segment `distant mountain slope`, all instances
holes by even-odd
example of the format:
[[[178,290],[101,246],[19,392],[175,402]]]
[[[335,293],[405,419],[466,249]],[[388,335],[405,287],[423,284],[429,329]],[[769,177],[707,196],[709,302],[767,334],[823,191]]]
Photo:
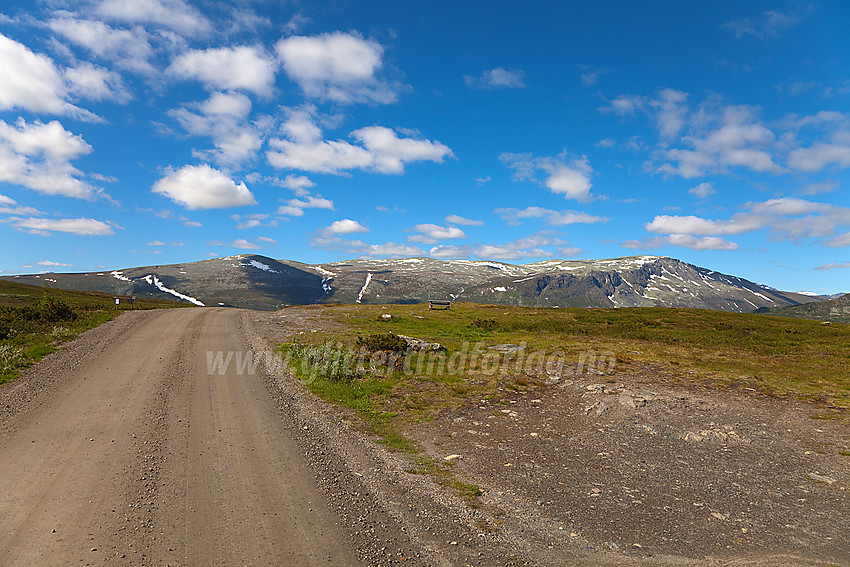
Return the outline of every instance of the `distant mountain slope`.
[[[796,305],[821,300],[815,297],[780,291],[733,276],[723,274],[667,257],[639,256],[602,260],[550,260],[521,265],[484,261],[413,258],[394,260],[355,260],[317,265],[278,260],[256,255],[241,255],[183,264],[154,266],[80,274],[49,274],[5,277],[18,281],[69,289],[92,290],[116,294],[179,299],[205,305],[224,305],[269,310],[292,304],[331,303],[415,303],[437,298],[483,303],[553,307],[617,307],[650,306],[692,307],[742,312]]]
[[[799,318],[846,323],[850,323],[850,294],[846,294],[836,298],[825,301],[774,309],[770,310],[765,314],[785,317]]]
[[[72,274],[49,274],[6,277],[21,282],[67,289],[102,291],[115,294],[170,299],[178,299],[208,306],[224,305],[266,310],[277,309],[290,304],[308,304],[317,302],[323,294],[322,279],[314,270],[295,262],[282,262],[261,256],[243,255],[182,264],[149,266],[112,271]]]
[[[598,307],[665,306],[704,308],[748,313],[758,308],[785,306],[820,300],[813,297],[780,291],[733,276],[726,275],[666,257],[638,256],[604,260],[576,261],[550,260],[522,265],[515,265],[498,262],[459,260],[442,261],[429,258],[414,258],[399,260],[357,260],[320,265],[332,289],[322,300],[344,303],[381,303],[416,302],[439,299],[515,305]]]

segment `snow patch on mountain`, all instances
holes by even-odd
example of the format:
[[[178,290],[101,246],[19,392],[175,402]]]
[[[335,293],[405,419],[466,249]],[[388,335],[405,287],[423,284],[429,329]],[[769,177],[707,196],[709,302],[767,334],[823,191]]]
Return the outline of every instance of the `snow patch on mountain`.
[[[163,285],[161,281],[154,275],[148,275],[141,279],[158,288],[159,290],[199,306],[205,306],[205,304],[193,297],[185,295]]]
[[[261,270],[266,271],[272,273],[281,273],[278,271],[273,269],[268,265],[253,259],[249,260],[249,265],[250,265]]]
[[[356,303],[361,303],[362,299],[363,296],[372,278],[372,273],[367,273],[367,277],[364,284],[359,293],[357,298]]]
[[[772,299],[764,295],[749,289],[749,288],[744,287],[743,289],[744,289],[757,296],[770,302],[774,303],[776,302]]]
[[[400,259],[390,261],[394,264],[422,264],[425,260],[421,258],[409,258],[407,259]]]

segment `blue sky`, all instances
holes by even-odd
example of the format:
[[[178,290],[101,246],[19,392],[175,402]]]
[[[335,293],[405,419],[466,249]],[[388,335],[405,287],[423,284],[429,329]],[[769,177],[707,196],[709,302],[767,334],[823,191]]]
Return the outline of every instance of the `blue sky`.
[[[850,6],[847,2],[396,2],[324,2],[136,0],[4,1],[0,15],[0,269],[5,274],[45,271],[80,271],[193,261],[248,252],[312,263],[359,257],[426,256],[531,262],[546,258],[602,258],[641,254],[669,256],[787,290],[850,291],[850,54],[846,35]]]

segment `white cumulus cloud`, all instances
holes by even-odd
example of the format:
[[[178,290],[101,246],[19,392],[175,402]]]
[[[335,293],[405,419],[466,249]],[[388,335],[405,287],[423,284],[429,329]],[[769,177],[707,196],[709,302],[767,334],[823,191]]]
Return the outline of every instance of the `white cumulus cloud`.
[[[92,121],[99,120],[95,115],[70,103],[67,99],[70,90],[65,78],[60,70],[48,56],[35,53],[26,46],[0,33],[0,67],[3,71],[0,83],[0,110],[11,110],[22,109],[34,112],[44,112],[57,115],[65,115]]]
[[[237,222],[236,229],[241,230],[258,227],[273,227],[278,225],[277,220],[271,219],[269,214],[259,213],[260,214],[242,215],[231,215],[231,219]]]
[[[130,100],[131,96],[119,74],[89,63],[83,63],[77,67],[66,69],[64,76],[67,82],[70,93],[80,97],[95,101],[109,100],[121,103],[125,103]]]
[[[625,248],[636,249],[656,249],[663,248],[667,246],[676,246],[688,248],[694,250],[722,250],[731,251],[740,249],[737,243],[728,241],[720,237],[709,236],[705,237],[698,237],[686,234],[671,234],[666,236],[653,237],[645,240],[631,240],[623,242],[621,246]]]
[[[452,224],[470,226],[480,226],[484,225],[484,221],[469,219],[459,215],[452,214],[445,217],[444,222]]]
[[[648,232],[668,235],[663,237],[655,237],[642,241],[630,241],[622,245],[629,248],[655,248],[667,245],[685,246],[695,249],[737,250],[737,244],[722,240],[722,236],[735,235],[767,229],[770,240],[788,240],[795,242],[805,239],[822,239],[821,244],[834,247],[850,246],[850,232],[842,232],[850,228],[850,208],[789,197],[744,204],[745,211],[736,213],[727,219],[708,219],[692,215],[679,216],[659,215],[644,226]]]
[[[716,193],[716,191],[711,183],[704,182],[688,190],[688,193],[697,197],[701,199],[705,199]]]
[[[289,174],[283,179],[280,185],[283,187],[289,188],[296,192],[296,194],[306,191],[317,184],[305,176],[301,176],[293,174]]]
[[[189,209],[208,209],[238,207],[258,204],[244,182],[237,184],[227,175],[205,164],[198,166],[185,166],[177,170],[169,170],[166,175],[155,183],[152,188],[153,192],[164,195],[179,204]]]
[[[531,154],[502,153],[499,157],[504,165],[515,170],[514,179],[520,181],[527,180],[535,182],[547,188],[553,193],[562,195],[568,199],[572,199],[582,202],[589,202],[597,198],[590,191],[592,184],[590,178],[593,172],[586,155],[569,160],[564,152],[558,156],[534,158]]]
[[[844,169],[850,167],[850,115],[835,111],[820,111],[808,116],[788,115],[767,125],[760,117],[761,109],[753,106],[729,104],[720,96],[712,95],[697,105],[689,105],[687,93],[668,89],[660,91],[653,96],[621,95],[612,100],[599,111],[625,117],[641,113],[652,121],[658,132],[658,140],[654,147],[641,143],[630,143],[630,148],[640,151],[651,148],[651,156],[644,166],[648,171],[690,179],[713,174],[738,174],[742,170],[776,175],[797,172],[814,173],[827,168]]]
[[[39,216],[44,214],[43,212],[33,207],[19,205],[15,200],[5,195],[0,194],[0,214],[20,216]]]
[[[498,215],[510,225],[519,225],[521,220],[538,218],[544,220],[549,224],[553,226],[561,226],[570,224],[583,223],[587,224],[605,222],[609,220],[608,218],[591,215],[583,212],[570,210],[564,210],[558,211],[535,206],[531,206],[524,209],[508,208],[499,208],[492,211]]]
[[[311,105],[286,109],[287,118],[282,127],[288,139],[276,138],[269,140],[270,149],[265,154],[272,167],[340,175],[349,171],[359,169],[386,174],[402,174],[406,163],[421,161],[430,161],[441,163],[444,159],[453,155],[450,149],[440,142],[411,138],[402,138],[393,130],[379,126],[372,126],[355,130],[350,136],[361,144],[355,144],[342,140],[325,140],[316,122],[316,108]]]
[[[350,219],[341,219],[336,221],[335,221],[330,225],[321,230],[325,233],[337,235],[342,234],[349,234],[367,232],[370,230],[358,222],[358,221]]]
[[[478,258],[484,260],[497,260],[512,261],[560,256],[565,257],[577,256],[582,253],[581,249],[572,246],[565,240],[556,234],[544,231],[501,244],[487,243],[480,243],[469,245],[441,245],[433,247],[429,252],[430,256],[443,259],[460,258]]]
[[[236,239],[228,245],[232,247],[249,250],[252,249],[259,249],[262,247],[255,243],[250,242],[245,239]]]
[[[653,122],[658,132],[658,141],[653,147],[637,143],[632,149],[643,150],[651,147],[651,155],[644,167],[649,171],[688,179],[719,174],[738,175],[742,172],[777,175],[799,171],[811,173],[830,167],[841,169],[850,167],[850,117],[838,111],[821,111],[809,116],[790,115],[768,122],[762,120],[760,107],[729,104],[721,96],[711,95],[699,104],[688,104],[687,93],[667,89],[650,96],[621,95],[599,110],[625,117],[639,113],[644,114]]]
[[[143,28],[121,29],[112,27],[104,22],[78,18],[69,13],[49,20],[48,25],[51,30],[69,42],[85,49],[96,56],[114,63],[120,68],[144,74],[151,74],[156,71],[151,61],[154,56],[154,50],[150,41],[150,35]]]
[[[291,199],[284,205],[278,208],[277,213],[279,215],[301,217],[304,213],[304,209],[314,208],[321,209],[334,210],[334,202],[321,196],[315,196],[308,193],[300,192],[298,198]]]
[[[727,173],[731,167],[743,167],[759,173],[782,173],[782,168],[775,162],[771,152],[775,149],[776,135],[760,122],[751,108],[742,106],[717,107],[710,103],[703,106],[694,118],[699,123],[693,123],[690,134],[680,138],[681,147],[659,150],[658,156],[667,162],[659,165],[657,171],[686,178],[698,177],[710,173]]]
[[[183,35],[192,37],[206,35],[214,29],[211,22],[202,14],[200,10],[180,0],[104,0],[97,5],[95,13],[103,18],[130,24],[155,24],[177,32]]]
[[[208,100],[171,111],[170,113],[187,132],[194,135],[211,137],[215,146],[214,150],[195,150],[194,155],[201,159],[208,159],[225,166],[237,166],[256,157],[263,144],[261,133],[255,125],[249,123],[248,118],[252,105],[250,100],[245,94],[235,93],[214,92]]]
[[[92,198],[97,194],[97,190],[80,178],[83,174],[71,164],[73,160],[90,153],[93,149],[81,137],[66,130],[58,121],[28,123],[20,117],[13,126],[0,119],[0,181],[20,185],[45,194],[82,198]]]
[[[656,233],[679,233],[695,235],[734,235],[764,228],[766,220],[760,217],[742,213],[738,213],[728,220],[711,220],[691,215],[685,216],[675,216],[663,215],[657,216],[645,226],[648,231]]]
[[[460,228],[453,226],[448,227],[432,224],[419,224],[408,230],[417,233],[406,237],[409,242],[416,242],[424,244],[435,244],[442,240],[466,238],[466,234]]]
[[[850,145],[843,145],[821,142],[816,142],[812,146],[804,148],[798,148],[790,152],[788,158],[788,165],[795,169],[806,172],[816,172],[828,166],[833,165],[842,168],[850,167]]]
[[[408,138],[400,138],[395,131],[389,128],[378,126],[371,126],[356,130],[350,135],[356,140],[360,142],[372,156],[372,162],[369,167],[379,173],[399,174],[404,172],[404,165],[409,162],[426,161],[442,163],[443,159],[453,155],[450,149],[442,143],[428,140]]]
[[[66,218],[62,219],[10,217],[10,218],[0,220],[0,222],[8,223],[17,228],[33,234],[48,236],[52,233],[57,232],[85,236],[101,236],[114,234],[114,228],[122,228],[110,221],[101,221],[89,218]]]
[[[388,103],[396,101],[398,87],[378,77],[378,73],[382,67],[383,47],[378,43],[354,33],[333,32],[314,36],[293,36],[282,39],[276,44],[276,52],[288,77],[298,84],[308,97],[346,104],[367,102]]]
[[[426,255],[423,250],[413,245],[391,242],[372,244],[359,240],[348,240],[335,235],[320,232],[311,240],[311,246],[325,250],[340,253],[347,256],[397,258]]]
[[[168,68],[167,72],[182,79],[196,79],[211,89],[245,90],[263,96],[270,96],[273,92],[275,76],[275,62],[262,48],[250,46],[238,46],[190,50],[177,56]]]

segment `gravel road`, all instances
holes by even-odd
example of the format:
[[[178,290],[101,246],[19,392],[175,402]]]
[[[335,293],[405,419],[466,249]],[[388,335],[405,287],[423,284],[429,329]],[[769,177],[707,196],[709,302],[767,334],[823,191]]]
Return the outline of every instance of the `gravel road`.
[[[648,370],[645,376],[582,375],[497,403],[485,401],[452,411],[407,433],[435,460],[455,454],[457,476],[484,489],[478,505],[471,506],[428,475],[418,474],[412,456],[388,451],[360,428],[355,415],[324,405],[276,364],[239,367],[238,355],[263,353],[293,336],[339,328],[321,309],[304,307],[272,313],[218,308],[131,312],[80,336],[0,391],[0,565],[223,565],[604,566],[660,567],[850,565],[850,540],[847,536],[850,430],[846,420],[811,419],[817,408],[791,401],[683,388]],[[208,355],[234,353],[227,370],[210,373]]]
[[[247,351],[246,338],[239,328],[240,312],[222,309],[186,310],[129,313],[78,339],[68,348],[48,358],[33,371],[0,392],[2,425],[0,431],[0,565],[142,564],[163,565],[361,565],[358,554],[317,485],[315,476],[259,376],[237,375],[234,363],[223,376],[207,374],[207,351]]]

